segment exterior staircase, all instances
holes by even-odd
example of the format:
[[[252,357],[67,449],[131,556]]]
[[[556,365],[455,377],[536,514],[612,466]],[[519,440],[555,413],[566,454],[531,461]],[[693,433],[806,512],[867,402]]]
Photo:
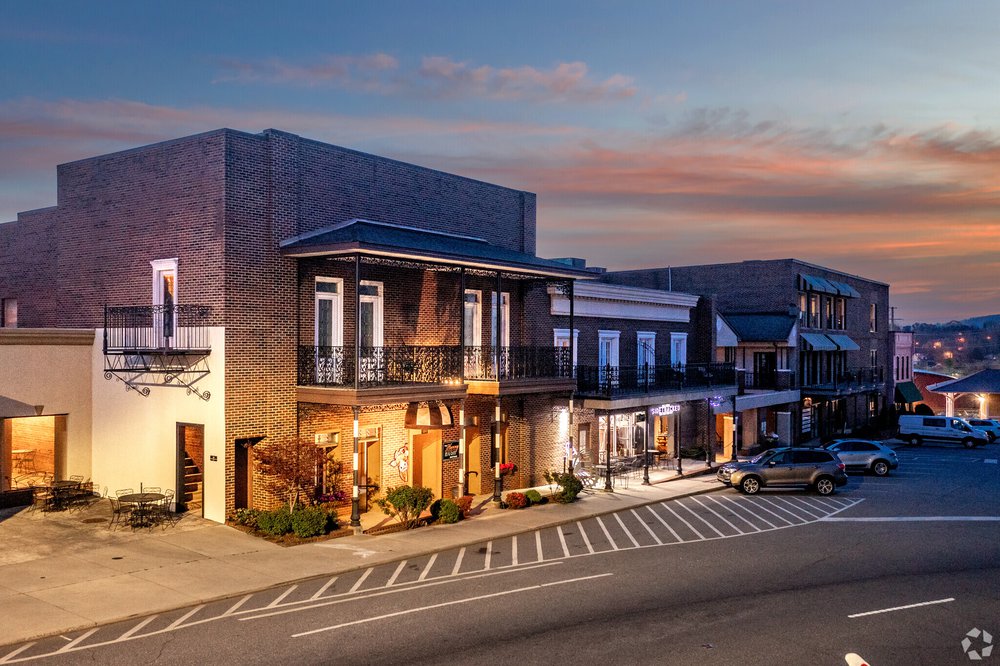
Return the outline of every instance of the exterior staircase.
[[[181,498],[186,510],[198,513],[202,513],[203,501],[203,475],[201,470],[192,459],[186,454],[184,464],[183,488]]]

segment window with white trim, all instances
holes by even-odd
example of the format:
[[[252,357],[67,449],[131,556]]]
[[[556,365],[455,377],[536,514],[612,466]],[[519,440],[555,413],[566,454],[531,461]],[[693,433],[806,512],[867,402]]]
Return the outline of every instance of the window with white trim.
[[[655,365],[655,346],[656,332],[649,332],[639,331],[637,334],[637,365],[641,368],[646,367],[653,368]]]
[[[501,339],[500,346],[505,347],[509,347],[510,343],[510,327],[509,323],[510,317],[509,296],[509,292],[502,292],[501,297],[502,308],[501,317]],[[491,346],[497,346],[496,325],[497,308],[496,303],[496,292],[491,293],[491,322],[490,326],[491,334]]]
[[[553,329],[554,341],[554,346],[558,348],[566,348],[570,347],[569,329]],[[573,334],[572,366],[576,367],[579,345],[579,329],[574,329]]]
[[[671,333],[671,344],[670,348],[671,356],[671,365],[686,365],[687,359],[687,333]]]

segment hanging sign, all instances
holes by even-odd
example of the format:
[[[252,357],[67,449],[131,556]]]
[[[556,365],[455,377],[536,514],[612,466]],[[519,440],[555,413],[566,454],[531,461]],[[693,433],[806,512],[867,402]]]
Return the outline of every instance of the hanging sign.
[[[443,450],[442,460],[454,460],[459,458],[459,443],[458,439],[453,441],[444,441],[442,444],[442,452]]]

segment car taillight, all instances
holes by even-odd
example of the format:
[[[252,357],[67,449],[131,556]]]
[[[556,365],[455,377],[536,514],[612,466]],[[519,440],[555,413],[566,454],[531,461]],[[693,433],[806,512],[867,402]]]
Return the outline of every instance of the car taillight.
[[[845,470],[846,469],[845,464],[841,462],[842,463],[838,463],[838,469],[843,470]]]

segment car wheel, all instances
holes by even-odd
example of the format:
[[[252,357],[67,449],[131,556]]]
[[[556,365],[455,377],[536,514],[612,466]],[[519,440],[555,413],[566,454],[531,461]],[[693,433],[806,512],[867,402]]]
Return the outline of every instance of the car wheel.
[[[909,438],[909,443],[913,446],[921,446],[922,440],[920,436],[914,435]]]
[[[887,462],[883,460],[876,460],[871,467],[871,471],[877,476],[885,476],[889,474],[889,466]]]
[[[965,447],[966,448],[970,449],[975,447],[976,443],[973,439],[969,438],[962,439],[962,443]]]
[[[761,486],[760,481],[757,477],[749,476],[744,478],[740,484],[740,489],[744,494],[751,495],[757,494],[759,491]]]
[[[815,484],[815,489],[819,494],[824,496],[833,494],[835,490],[835,484],[833,478],[826,476],[818,478]]]

